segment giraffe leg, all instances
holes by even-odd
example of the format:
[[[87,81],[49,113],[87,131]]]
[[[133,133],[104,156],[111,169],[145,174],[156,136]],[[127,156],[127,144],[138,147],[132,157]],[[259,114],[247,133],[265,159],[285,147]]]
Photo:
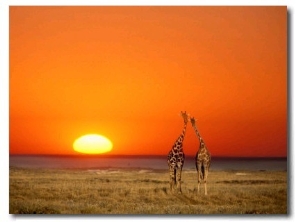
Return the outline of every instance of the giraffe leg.
[[[176,176],[175,173],[175,169],[174,169],[170,167],[169,171],[170,177],[170,191],[172,192],[174,187],[176,178],[174,177]]]
[[[197,167],[198,181],[197,191],[199,194],[200,190],[201,178],[200,179],[201,175],[201,171],[199,170],[201,170],[199,166]]]
[[[201,163],[198,167],[199,171],[198,172],[198,193],[199,193],[202,180],[203,181],[204,181],[205,173],[205,169],[203,163]],[[206,186],[204,182],[204,188]]]
[[[178,169],[176,173],[176,177],[177,181],[176,180],[177,184],[177,188],[180,194],[181,192],[182,194],[181,187],[181,179],[182,167],[178,168]]]
[[[209,167],[205,166],[204,180],[205,196],[206,194],[207,196],[207,180],[208,172],[208,168]]]

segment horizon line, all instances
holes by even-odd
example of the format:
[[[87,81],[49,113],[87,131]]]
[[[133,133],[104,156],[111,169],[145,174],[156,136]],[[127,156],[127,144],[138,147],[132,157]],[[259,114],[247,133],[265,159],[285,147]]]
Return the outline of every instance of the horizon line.
[[[148,157],[152,158],[157,157],[165,157],[168,155],[156,154],[9,154],[9,156],[36,156],[61,157],[106,157],[110,158],[115,157]],[[240,159],[247,158],[259,158],[263,159],[270,158],[286,159],[289,157],[285,156],[233,156],[215,155],[217,156],[212,156],[212,158],[242,158]],[[195,158],[195,155],[185,155],[186,158]]]

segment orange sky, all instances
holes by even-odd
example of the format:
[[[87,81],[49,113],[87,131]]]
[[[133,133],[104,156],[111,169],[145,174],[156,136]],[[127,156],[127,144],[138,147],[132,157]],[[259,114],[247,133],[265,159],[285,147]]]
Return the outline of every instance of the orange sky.
[[[9,22],[10,55],[9,96],[10,119],[9,131],[10,154],[76,154],[72,147],[73,140],[87,133],[97,133],[108,137],[114,144],[113,150],[108,154],[123,154],[138,155],[143,154],[166,155],[181,132],[183,125],[183,121],[179,114],[181,110],[185,110],[198,119],[198,128],[213,156],[287,156],[287,8],[282,6],[272,7],[97,7],[24,7],[11,6]],[[198,148],[198,139],[189,123],[184,143],[185,155],[195,155]]]

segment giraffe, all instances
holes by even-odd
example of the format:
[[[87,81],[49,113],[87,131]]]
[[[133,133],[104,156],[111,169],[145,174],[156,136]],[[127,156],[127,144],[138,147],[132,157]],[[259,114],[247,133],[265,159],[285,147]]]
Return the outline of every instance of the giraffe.
[[[183,142],[185,135],[187,125],[189,117],[187,113],[181,111],[181,116],[183,117],[184,123],[183,131],[175,142],[173,146],[168,155],[168,159],[167,160],[169,168],[170,180],[170,190],[173,191],[174,186],[177,185],[177,188],[181,194],[181,174],[184,163],[185,156],[183,150]]]
[[[211,155],[202,138],[196,126],[196,119],[193,117],[189,119],[199,140],[200,146],[199,144],[199,148],[195,157],[195,162],[198,175],[198,192],[199,194],[201,180],[202,181],[204,182],[205,194],[206,196],[207,194],[207,178],[210,165],[211,161]]]

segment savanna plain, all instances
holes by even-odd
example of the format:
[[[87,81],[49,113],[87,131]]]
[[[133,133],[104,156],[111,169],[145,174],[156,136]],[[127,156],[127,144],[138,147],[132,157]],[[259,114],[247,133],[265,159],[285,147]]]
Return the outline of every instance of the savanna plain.
[[[169,175],[168,170],[121,169],[38,169],[10,167],[9,190],[9,214],[16,214],[132,214],[195,214],[199,215],[204,214],[288,214],[287,199],[287,171],[211,171],[208,176],[208,195],[204,195],[204,189],[201,185],[200,193],[197,193],[197,175],[196,170],[182,170],[182,193],[170,192],[169,187]]]

